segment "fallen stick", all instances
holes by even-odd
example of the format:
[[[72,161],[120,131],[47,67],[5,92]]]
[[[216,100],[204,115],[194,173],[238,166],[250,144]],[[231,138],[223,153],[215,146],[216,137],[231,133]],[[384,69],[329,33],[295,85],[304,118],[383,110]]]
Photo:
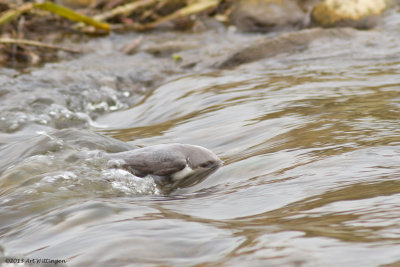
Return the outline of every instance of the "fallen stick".
[[[143,36],[140,36],[131,42],[131,43],[124,47],[123,52],[123,53],[128,54],[133,54],[138,48],[142,42],[143,40]]]
[[[153,28],[158,25],[165,22],[171,21],[176,19],[194,14],[196,14],[209,9],[214,8],[219,5],[219,0],[200,0],[198,1],[193,3],[176,11],[173,13],[164,17],[162,17],[156,21],[141,25],[137,25],[137,29],[140,30],[147,30]]]
[[[135,10],[141,7],[148,6],[158,1],[156,0],[140,0],[142,1],[138,1],[131,3],[119,6],[111,10],[95,16],[92,18],[98,21],[103,21],[113,17],[117,15],[126,15],[131,13]]]
[[[50,2],[45,1],[41,3],[31,3],[25,4],[21,6],[16,9],[11,9],[4,12],[0,14],[0,25],[6,24],[12,20],[17,18],[23,14],[30,11],[34,9],[39,9],[47,11],[70,20],[80,22],[94,27],[97,29],[105,30],[108,32],[110,29],[110,25],[107,23],[101,22],[76,12],[70,9],[60,5]]]
[[[48,44],[37,41],[23,39],[5,38],[0,38],[0,44],[8,44],[23,45],[39,47],[59,50],[72,53],[82,53],[81,51],[74,49],[64,47],[51,44]]]

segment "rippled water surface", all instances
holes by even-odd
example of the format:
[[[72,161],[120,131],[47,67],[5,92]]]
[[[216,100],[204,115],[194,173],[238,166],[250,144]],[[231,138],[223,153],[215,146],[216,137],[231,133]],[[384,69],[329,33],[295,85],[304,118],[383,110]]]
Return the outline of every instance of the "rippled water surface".
[[[400,43],[396,25],[387,22],[383,27],[369,32],[361,32],[354,38],[314,42],[304,51],[279,55],[227,70],[214,70],[176,76],[166,80],[149,93],[138,93],[137,88],[130,88],[132,74],[142,71],[121,56],[121,69],[98,62],[89,57],[79,66],[76,61],[53,64],[24,74],[6,70],[2,72],[0,93],[1,107],[0,163],[1,208],[0,243],[6,257],[65,259],[70,266],[214,266],[366,266],[400,264]],[[148,145],[172,142],[188,143],[208,147],[224,160],[224,166],[204,181],[192,187],[178,189],[167,195],[162,194],[151,179],[137,179],[125,171],[110,168],[102,156],[103,151],[116,152]],[[154,78],[142,76],[147,84]],[[43,73],[49,73],[53,78],[46,79]],[[93,72],[103,79],[92,78]]]

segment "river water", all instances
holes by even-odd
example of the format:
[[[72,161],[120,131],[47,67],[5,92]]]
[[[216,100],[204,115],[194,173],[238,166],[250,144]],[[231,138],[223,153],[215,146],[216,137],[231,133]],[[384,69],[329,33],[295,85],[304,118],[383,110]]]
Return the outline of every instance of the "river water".
[[[0,200],[1,206],[0,243],[4,261],[12,259],[36,260],[41,259],[65,260],[57,266],[350,266],[395,266],[400,263],[400,44],[399,32],[400,17],[395,13],[387,16],[378,28],[367,32],[356,32],[354,37],[312,42],[307,49],[277,55],[230,69],[208,69],[179,71],[169,57],[156,57],[143,52],[130,57],[116,51],[117,44],[127,36],[114,36],[88,42],[98,43],[102,49],[74,59],[48,64],[40,68],[21,71],[2,69],[0,75]],[[172,142],[188,143],[208,147],[223,159],[225,165],[204,181],[191,187],[177,189],[169,194],[163,195],[151,179],[137,179],[127,172],[109,167],[101,151],[116,152],[148,145]],[[244,37],[222,36],[220,42],[227,46],[235,37],[242,46]],[[261,38],[256,34],[247,38]],[[150,71],[156,64],[158,71]],[[177,38],[167,35],[161,38]]]

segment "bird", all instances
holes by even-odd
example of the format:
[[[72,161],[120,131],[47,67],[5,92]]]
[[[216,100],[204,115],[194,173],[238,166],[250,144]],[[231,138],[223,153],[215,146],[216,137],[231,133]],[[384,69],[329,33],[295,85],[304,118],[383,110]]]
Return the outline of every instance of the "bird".
[[[108,153],[106,156],[114,167],[121,167],[138,177],[142,177],[151,176],[158,185],[174,187],[189,187],[202,181],[211,174],[215,172],[223,163],[221,159],[210,150],[200,146],[187,144],[173,143],[168,144],[160,144],[136,149],[117,153]]]

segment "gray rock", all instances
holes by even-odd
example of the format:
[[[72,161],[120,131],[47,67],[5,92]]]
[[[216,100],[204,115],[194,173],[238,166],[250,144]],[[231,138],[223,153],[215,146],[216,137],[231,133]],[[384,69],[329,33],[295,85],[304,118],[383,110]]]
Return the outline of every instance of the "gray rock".
[[[344,38],[352,36],[356,30],[350,28],[330,29],[312,28],[314,29],[308,29],[295,32],[285,33],[273,38],[268,38],[262,39],[254,43],[243,49],[241,49],[229,56],[218,65],[215,67],[222,68],[228,68],[238,66],[238,65],[251,62],[265,58],[274,56],[281,53],[292,53],[306,49],[312,41],[322,38]]]
[[[312,10],[311,17],[312,22],[323,27],[352,27],[360,29],[368,29],[374,27],[379,20],[379,17],[388,7],[389,0],[326,0],[315,5]]]
[[[267,32],[273,30],[303,25],[306,18],[306,16],[296,1],[290,0],[242,0],[235,2],[232,12],[229,17],[230,22],[242,31],[250,31]]]

